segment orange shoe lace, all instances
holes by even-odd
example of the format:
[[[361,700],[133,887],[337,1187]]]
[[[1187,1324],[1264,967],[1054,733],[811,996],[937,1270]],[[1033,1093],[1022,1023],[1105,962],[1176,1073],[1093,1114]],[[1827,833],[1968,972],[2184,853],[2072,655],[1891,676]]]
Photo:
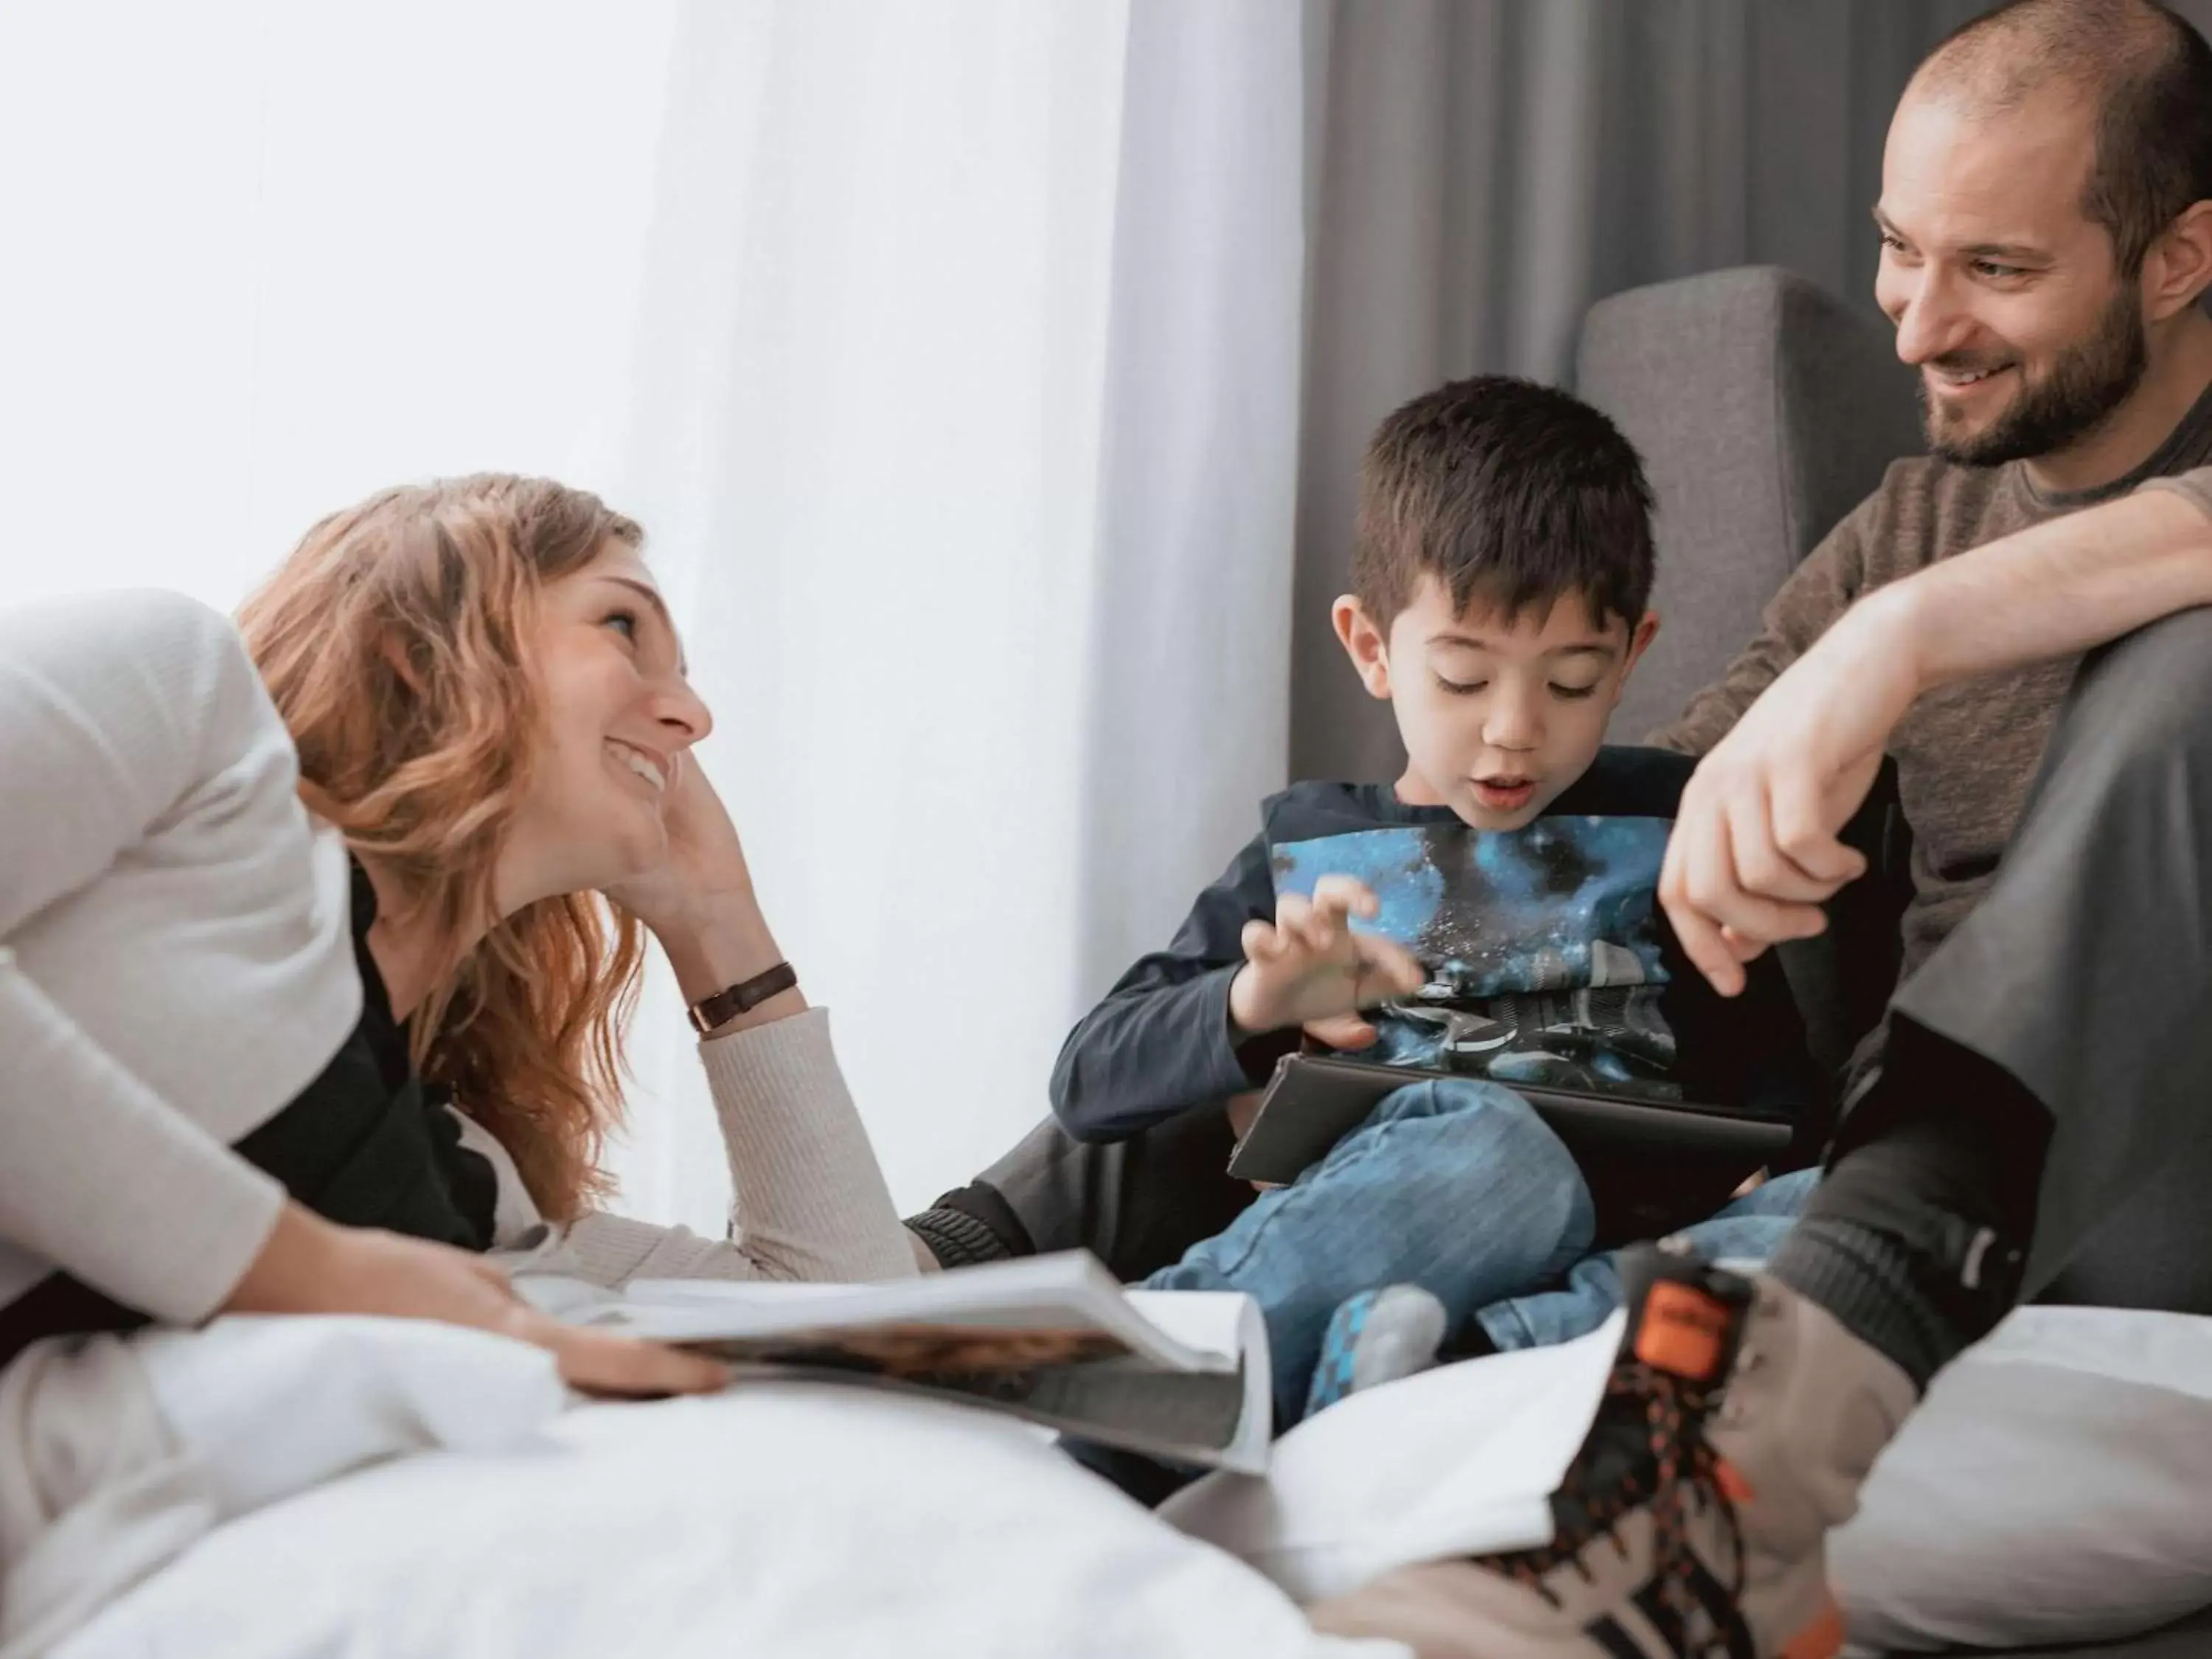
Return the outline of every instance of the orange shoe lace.
[[[1729,1572],[1719,1589],[1732,1608],[1745,1581],[1745,1549],[1735,1505],[1742,1483],[1704,1437],[1703,1426],[1721,1393],[1719,1380],[1696,1380],[1625,1353],[1612,1371],[1591,1437],[1593,1445],[1607,1443],[1610,1455],[1583,1455],[1571,1467],[1553,1502],[1561,1523],[1550,1544],[1489,1559],[1486,1563],[1557,1607],[1560,1599],[1546,1581],[1561,1567],[1571,1567],[1587,1581],[1595,1577],[1583,1556],[1589,1547],[1608,1540],[1625,1560],[1631,1553],[1620,1527],[1639,1507],[1649,1510],[1652,1529],[1651,1588],[1637,1603],[1669,1647],[1686,1659],[1741,1659],[1751,1650],[1741,1619],[1720,1620],[1698,1585],[1708,1571],[1691,1545],[1688,1528],[1693,1505],[1717,1507],[1723,1516],[1732,1551]],[[1692,1640],[1702,1614],[1706,1633]]]

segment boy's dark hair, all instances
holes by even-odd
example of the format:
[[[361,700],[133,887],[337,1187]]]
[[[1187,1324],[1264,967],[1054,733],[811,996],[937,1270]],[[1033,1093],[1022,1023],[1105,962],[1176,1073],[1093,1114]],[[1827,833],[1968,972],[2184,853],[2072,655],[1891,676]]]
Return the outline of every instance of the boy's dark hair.
[[[1638,453],[1607,416],[1566,392],[1516,378],[1486,375],[1450,383],[1413,400],[1384,420],[1370,441],[1363,462],[1352,567],[1353,592],[1375,624],[1384,630],[1411,600],[1423,573],[1433,573],[1449,591],[1455,611],[1463,611],[1478,595],[1513,618],[1576,593],[1601,625],[1617,617],[1632,628],[1645,611],[1653,579],[1652,499]]]
[[[2187,207],[2212,197],[2212,47],[2190,22],[2155,0],[2009,0],[1956,29],[1929,55],[1915,78],[1995,109],[2016,108],[2029,94],[2052,82],[2067,85],[2095,112],[2094,160],[2086,190],[2085,215],[2110,233],[2122,276],[2138,276],[2149,247]]]

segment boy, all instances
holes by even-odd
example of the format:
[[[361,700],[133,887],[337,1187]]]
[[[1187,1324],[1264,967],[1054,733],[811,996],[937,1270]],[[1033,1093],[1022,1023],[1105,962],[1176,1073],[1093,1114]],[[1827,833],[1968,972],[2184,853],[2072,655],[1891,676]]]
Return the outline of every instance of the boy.
[[[1643,1093],[1802,1114],[1814,1091],[1793,1005],[1771,962],[1746,997],[1724,1004],[1683,960],[1653,901],[1666,828],[1692,763],[1671,753],[1602,747],[1606,721],[1653,633],[1650,497],[1635,452],[1604,416],[1567,394],[1523,381],[1488,376],[1441,387],[1389,417],[1364,462],[1352,592],[1334,607],[1338,635],[1370,694],[1390,702],[1409,763],[1395,787],[1301,783],[1265,804],[1263,832],[1203,895],[1167,950],[1142,959],[1070,1036],[1052,1079],[1054,1112],[1077,1139],[1111,1140],[1255,1085],[1303,1040],[1467,1071],[1468,1076],[1408,1082],[1292,1186],[1265,1193],[1226,1228],[1146,1281],[1155,1288],[1244,1290],[1261,1304],[1274,1352],[1279,1427],[1298,1419],[1313,1379],[1324,1401],[1351,1384],[1409,1369],[1462,1321],[1476,1349],[1562,1339],[1601,1323],[1618,1294],[1593,1252],[1599,1218],[1588,1182],[1558,1138],[1502,1079],[1634,1087]],[[1376,830],[1458,850],[1486,899],[1486,930],[1526,928],[1497,961],[1424,963],[1352,920],[1375,915],[1379,899],[1350,869]],[[1760,1190],[1757,1215],[1719,1222],[1699,1242],[1733,1255],[1763,1254],[1802,1183],[1792,1177]],[[1314,1375],[1332,1313],[1350,1297],[1404,1281],[1428,1293],[1348,1309],[1345,1340],[1364,1335],[1366,1349]],[[1573,1273],[1569,1289],[1530,1304],[1511,1304]],[[1403,1350],[1407,1313],[1432,1326]]]

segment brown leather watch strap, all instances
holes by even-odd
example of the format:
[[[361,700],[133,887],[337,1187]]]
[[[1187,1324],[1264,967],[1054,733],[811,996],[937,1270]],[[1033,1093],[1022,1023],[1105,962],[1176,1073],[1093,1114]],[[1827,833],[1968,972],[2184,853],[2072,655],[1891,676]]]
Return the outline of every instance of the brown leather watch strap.
[[[780,963],[758,975],[714,994],[690,1006],[688,1012],[692,1026],[703,1036],[779,994],[796,987],[799,979],[795,970],[787,961]]]

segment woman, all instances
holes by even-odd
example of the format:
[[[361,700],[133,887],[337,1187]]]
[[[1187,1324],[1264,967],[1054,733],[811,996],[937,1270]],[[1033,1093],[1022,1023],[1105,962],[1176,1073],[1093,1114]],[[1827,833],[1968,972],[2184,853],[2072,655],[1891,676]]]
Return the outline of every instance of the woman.
[[[538,1319],[471,1250],[538,1243],[551,1224],[561,1271],[613,1285],[636,1275],[883,1279],[917,1267],[831,1054],[824,1015],[807,1009],[760,913],[736,832],[690,751],[710,727],[639,549],[641,532],[591,495],[538,480],[485,476],[386,493],[317,526],[240,618],[247,653],[218,617],[167,595],[111,597],[18,615],[0,637],[0,1050],[11,1074],[0,1140],[0,1361],[36,1334],[239,1310],[370,1311],[498,1328],[555,1348],[572,1381],[627,1392],[713,1386],[715,1367]],[[693,1014],[734,1178],[732,1242],[709,1241],[600,1212],[599,1149],[618,1112],[619,1031],[636,990],[646,932],[666,951]]]

